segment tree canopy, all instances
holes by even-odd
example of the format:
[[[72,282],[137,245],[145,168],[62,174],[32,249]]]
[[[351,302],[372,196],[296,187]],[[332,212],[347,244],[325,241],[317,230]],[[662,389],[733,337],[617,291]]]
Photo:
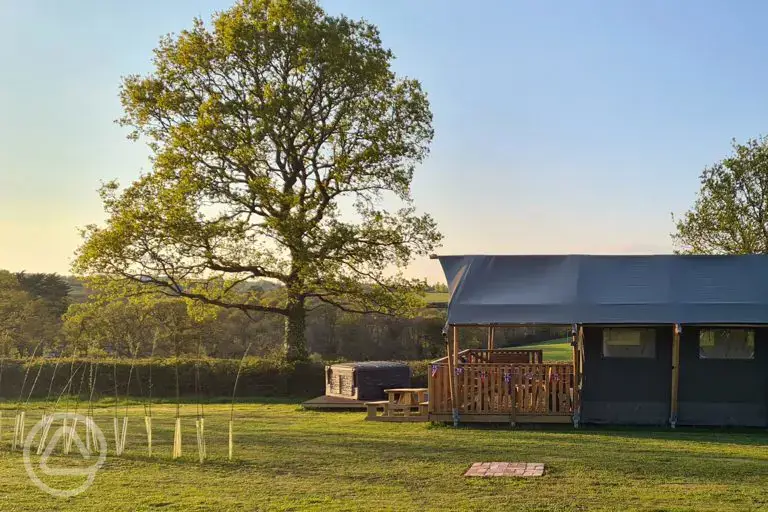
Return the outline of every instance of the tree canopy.
[[[125,189],[110,181],[101,191],[108,218],[105,226],[87,226],[74,266],[76,273],[145,283],[167,294],[228,308],[286,316],[286,356],[293,360],[306,358],[304,334],[306,311],[324,302],[349,312],[406,314],[420,304],[424,281],[403,278],[402,269],[415,257],[430,254],[442,239],[431,216],[415,212],[410,191],[415,166],[425,158],[433,135],[431,109],[418,81],[397,76],[391,69],[393,54],[383,47],[375,25],[327,14],[313,0],[244,0],[214,16],[210,27],[197,18],[189,30],[163,38],[155,51],[154,70],[146,76],[130,75],[122,82],[123,125],[131,128],[131,138],[147,140],[152,152],[153,168]],[[253,278],[267,278],[283,284],[278,294],[243,293],[238,284]]]
[[[57,340],[61,313],[67,306],[69,297],[59,295],[62,289],[69,290],[61,277],[51,274],[30,274],[22,273],[14,274],[0,269],[0,357],[15,356],[27,356],[33,353],[38,345],[45,342],[50,347]]]
[[[34,273],[18,272],[16,277],[20,287],[34,298],[42,300],[50,309],[53,314],[60,316],[66,311],[69,304],[69,295],[71,288],[64,278],[54,273]]]
[[[768,253],[768,138],[749,139],[744,145],[733,142],[733,154],[703,171],[700,178],[701,187],[693,207],[676,221],[676,232],[672,235],[679,252],[694,254],[735,254]]]

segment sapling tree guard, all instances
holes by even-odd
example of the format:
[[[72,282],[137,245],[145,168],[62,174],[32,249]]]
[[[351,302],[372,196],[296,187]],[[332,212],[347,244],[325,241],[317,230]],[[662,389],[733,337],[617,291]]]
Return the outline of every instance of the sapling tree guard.
[[[768,138],[749,139],[745,144],[733,143],[733,154],[704,170],[700,178],[701,187],[693,207],[677,220],[673,238],[679,252],[691,254],[768,254]]]
[[[131,136],[147,140],[152,151],[152,169],[122,191],[116,183],[106,184],[101,191],[108,217],[104,227],[87,226],[74,268],[78,273],[144,282],[168,293],[222,307],[284,315],[286,356],[290,360],[306,359],[305,315],[315,305],[327,302],[347,311],[405,314],[420,304],[424,281],[404,278],[400,271],[416,256],[429,255],[442,239],[431,216],[415,212],[409,190],[416,165],[426,157],[433,133],[431,109],[418,81],[398,76],[391,69],[393,54],[383,47],[375,25],[327,14],[312,0],[242,0],[226,11],[214,15],[210,26],[199,19],[179,35],[164,37],[155,51],[154,68],[148,75],[124,77],[120,95],[125,113],[119,122],[132,129]],[[283,283],[278,296],[244,292],[241,283],[250,279],[267,279]]]

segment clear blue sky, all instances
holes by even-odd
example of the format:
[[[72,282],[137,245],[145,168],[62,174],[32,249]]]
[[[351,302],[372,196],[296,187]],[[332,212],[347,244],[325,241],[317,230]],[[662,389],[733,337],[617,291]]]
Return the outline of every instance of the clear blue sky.
[[[421,80],[432,102],[436,133],[429,160],[417,171],[413,191],[418,208],[434,214],[446,238],[441,253],[629,253],[670,252],[671,212],[682,212],[693,203],[701,169],[728,154],[732,137],[741,140],[767,132],[768,110],[766,98],[768,39],[768,3],[757,1],[546,1],[326,0],[325,9],[367,19],[380,27],[383,40],[396,54],[396,71]],[[144,144],[126,141],[125,131],[112,123],[120,114],[117,92],[121,75],[149,71],[151,52],[160,35],[187,27],[194,16],[208,17],[231,2],[215,0],[80,0],[76,2],[0,0],[0,269],[67,272],[79,238],[76,228],[104,219],[96,190],[100,181],[116,178],[126,184],[148,165]],[[419,261],[410,270],[415,275],[442,278],[437,262]]]

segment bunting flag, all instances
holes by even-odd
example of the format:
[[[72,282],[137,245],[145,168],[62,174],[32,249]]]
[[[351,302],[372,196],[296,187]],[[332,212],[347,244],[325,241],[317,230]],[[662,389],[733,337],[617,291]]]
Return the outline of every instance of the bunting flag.
[[[431,375],[433,378],[436,377],[436,376],[438,372],[438,365],[432,365],[431,368]]]
[[[463,368],[461,367],[456,367],[455,369],[455,373],[457,376],[462,374],[463,372]]]
[[[512,374],[510,373],[505,372],[504,375],[504,379],[505,383],[510,383],[512,379]]]
[[[485,371],[481,371],[480,376],[481,382],[485,382],[486,373]]]

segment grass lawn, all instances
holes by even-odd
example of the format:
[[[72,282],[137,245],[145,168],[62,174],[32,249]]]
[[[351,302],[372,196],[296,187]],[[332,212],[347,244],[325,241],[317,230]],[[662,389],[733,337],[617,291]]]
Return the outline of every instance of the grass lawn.
[[[263,402],[237,405],[235,462],[226,461],[227,405],[206,406],[209,460],[202,466],[196,462],[194,405],[184,405],[184,458],[170,460],[174,405],[155,406],[154,458],[147,458],[141,407],[132,407],[126,453],[121,457],[113,456],[112,411],[106,407],[97,410],[97,422],[106,432],[110,450],[107,460],[88,492],[69,499],[52,498],[32,485],[26,474],[20,453],[9,451],[13,417],[5,410],[0,467],[0,510],[324,510],[600,510],[745,510],[768,509],[768,436],[765,432],[567,429],[454,428],[423,423],[380,423],[363,421],[364,413],[321,413],[300,410],[296,403]],[[489,479],[461,477],[474,461],[508,461],[545,462],[546,476],[534,479]],[[79,456],[53,456],[48,466],[57,467],[68,460],[83,459]],[[39,411],[30,411],[27,420],[27,431],[40,416]]]
[[[572,352],[572,348],[570,344],[570,339],[566,338],[562,338],[533,344],[514,347],[516,349],[543,350],[543,357],[545,361],[572,361],[573,357]]]
[[[444,302],[448,302],[450,298],[450,294],[447,292],[426,292],[425,298],[428,303],[438,302],[436,303]]]

